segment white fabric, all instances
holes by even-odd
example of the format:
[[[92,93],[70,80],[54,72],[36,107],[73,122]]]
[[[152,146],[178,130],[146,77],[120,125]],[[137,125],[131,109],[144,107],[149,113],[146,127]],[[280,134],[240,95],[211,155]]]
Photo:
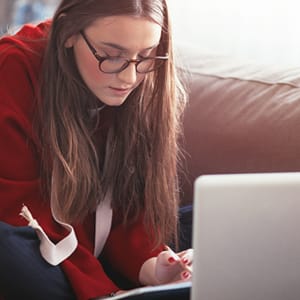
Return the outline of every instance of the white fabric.
[[[103,202],[102,202],[98,205],[96,213],[95,230],[95,243],[94,254],[97,258],[101,252],[103,248],[109,234],[111,228],[112,218],[111,198],[111,194],[107,194]]]
[[[58,223],[69,231],[68,235],[56,244],[55,244],[49,239],[47,235],[42,228],[38,223],[32,216],[29,210],[26,206],[23,206],[20,214],[30,223],[28,225],[35,229],[40,240],[41,241],[40,246],[40,251],[43,258],[50,264],[55,266],[59,264],[73,253],[77,247],[78,243],[73,227],[71,225],[61,222],[56,219],[57,224]]]
[[[60,221],[53,215],[55,221],[69,231],[68,235],[57,243],[55,244],[51,241],[43,229],[38,223],[32,216],[28,208],[24,205],[22,209],[20,214],[29,222],[28,226],[34,228],[40,240],[40,251],[43,258],[50,264],[54,266],[59,264],[66,259],[76,250],[78,243],[76,235],[72,226],[66,223]],[[112,218],[112,210],[110,205],[111,199],[109,195],[105,197],[104,201],[99,204],[96,211],[95,232],[95,242],[94,255],[97,256],[100,254],[104,246],[108,236],[111,228]]]

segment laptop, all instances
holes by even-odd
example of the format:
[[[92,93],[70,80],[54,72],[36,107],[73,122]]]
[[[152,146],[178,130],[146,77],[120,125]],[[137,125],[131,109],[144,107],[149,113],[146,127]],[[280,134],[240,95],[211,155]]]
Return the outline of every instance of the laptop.
[[[194,255],[191,300],[300,300],[300,173],[261,173],[259,174],[206,175],[197,178],[194,185],[193,238]]]

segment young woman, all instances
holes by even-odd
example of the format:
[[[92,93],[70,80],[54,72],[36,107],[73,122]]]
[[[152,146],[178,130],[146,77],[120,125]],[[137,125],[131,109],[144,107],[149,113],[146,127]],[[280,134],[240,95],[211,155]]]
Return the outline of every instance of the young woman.
[[[36,25],[26,25],[15,35],[3,37],[0,42],[0,200],[0,295],[6,299],[88,299],[120,291],[123,287],[116,278],[123,277],[130,286],[152,285],[181,280],[191,280],[191,275],[183,266],[192,264],[192,249],[175,254],[165,249],[165,245],[176,240],[178,190],[177,173],[179,153],[177,142],[180,131],[180,118],[185,102],[184,92],[175,71],[168,11],[165,0],[62,0],[52,20]]]

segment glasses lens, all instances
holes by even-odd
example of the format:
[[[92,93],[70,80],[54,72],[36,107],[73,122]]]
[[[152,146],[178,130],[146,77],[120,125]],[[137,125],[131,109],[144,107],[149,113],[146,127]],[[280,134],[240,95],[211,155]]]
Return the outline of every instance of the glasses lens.
[[[107,73],[117,73],[122,71],[128,67],[128,66],[132,61],[125,59],[127,58],[117,57],[107,57],[99,63],[99,68],[102,72]],[[165,61],[165,59],[155,57],[157,58],[146,58],[136,63],[136,71],[139,73],[147,73],[153,71],[157,69],[163,65]]]
[[[137,68],[137,72],[141,73],[145,73],[153,71],[161,67],[164,62],[164,60],[163,59],[153,58],[147,58],[149,59],[145,59],[139,62],[136,67]]]
[[[106,73],[116,73],[122,70],[127,67],[128,63],[128,62],[125,58],[117,57],[113,57],[111,58],[107,58],[100,63],[99,67],[101,71],[105,72]]]

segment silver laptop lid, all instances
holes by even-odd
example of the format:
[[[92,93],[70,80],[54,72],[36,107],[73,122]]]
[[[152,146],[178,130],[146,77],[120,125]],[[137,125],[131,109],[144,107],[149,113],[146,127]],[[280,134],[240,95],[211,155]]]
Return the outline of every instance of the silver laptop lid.
[[[194,258],[193,267],[192,300],[300,300],[300,173],[264,173],[260,174],[212,175],[201,176],[195,181],[194,188],[193,237]]]

